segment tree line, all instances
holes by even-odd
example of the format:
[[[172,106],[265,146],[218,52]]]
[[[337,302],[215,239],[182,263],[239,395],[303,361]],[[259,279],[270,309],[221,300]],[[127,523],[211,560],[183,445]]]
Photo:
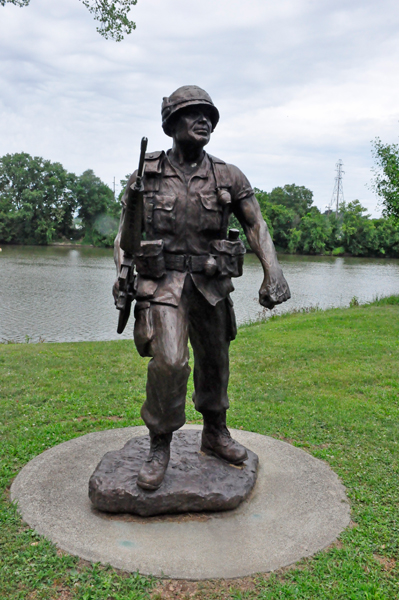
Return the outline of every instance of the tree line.
[[[79,242],[96,246],[112,246],[118,229],[121,204],[107,185],[89,169],[79,176],[69,172],[59,163],[32,156],[26,153],[4,155],[0,160],[0,243],[44,245],[62,241]],[[287,253],[316,254],[399,257],[399,220],[395,218],[395,206],[382,218],[372,219],[358,200],[340,204],[338,215],[333,212],[321,212],[313,203],[313,193],[307,187],[292,184],[274,188],[270,193],[255,188],[255,194],[278,251]],[[233,216],[230,225],[242,229]],[[127,181],[126,177],[121,182],[123,190]],[[393,191],[390,186],[389,193],[391,199]],[[384,191],[388,185],[384,179]]]
[[[293,184],[274,188],[270,193],[254,189],[263,215],[268,225],[277,250],[281,252],[307,254],[329,254],[334,255],[349,254],[354,256],[387,257],[399,257],[399,226],[393,219],[385,217],[375,219],[370,216],[358,200],[340,203],[338,214],[331,211],[321,212],[313,203],[313,193],[305,187]]]
[[[327,211],[322,214],[318,208],[313,205],[313,193],[303,186],[289,185],[275,188],[269,193],[256,189],[256,194],[263,216],[268,224],[277,249],[284,252],[308,254],[330,254],[335,255],[346,254],[376,257],[380,256],[399,257],[399,145],[384,143],[377,137],[372,143],[372,152],[375,163],[371,187],[381,201],[383,218],[372,219],[358,200],[341,203],[338,213]]]
[[[4,155],[0,160],[0,243],[42,245],[50,244],[59,241],[79,241],[97,246],[112,246],[119,223],[120,203],[115,200],[112,190],[96,176],[92,170],[87,170],[79,176],[69,172],[59,162],[52,162],[39,157],[33,157],[26,153],[18,153]]]

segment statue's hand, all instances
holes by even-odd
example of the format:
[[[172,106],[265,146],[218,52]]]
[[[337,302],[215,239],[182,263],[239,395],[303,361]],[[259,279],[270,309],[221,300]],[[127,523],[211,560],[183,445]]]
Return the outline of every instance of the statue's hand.
[[[117,301],[119,293],[119,279],[116,279],[116,280],[113,285],[112,291],[114,299],[115,305],[117,302]]]
[[[259,293],[259,301],[261,305],[267,308],[272,309],[275,305],[280,304],[290,299],[291,295],[289,287],[280,268],[272,271],[270,270],[263,280]]]

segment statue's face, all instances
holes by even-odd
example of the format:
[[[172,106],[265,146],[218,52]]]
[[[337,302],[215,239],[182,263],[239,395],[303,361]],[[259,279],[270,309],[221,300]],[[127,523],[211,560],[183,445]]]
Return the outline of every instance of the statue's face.
[[[173,137],[176,142],[187,145],[189,143],[203,147],[209,142],[212,130],[212,123],[207,109],[200,107],[188,107],[180,112],[174,125],[173,130]]]

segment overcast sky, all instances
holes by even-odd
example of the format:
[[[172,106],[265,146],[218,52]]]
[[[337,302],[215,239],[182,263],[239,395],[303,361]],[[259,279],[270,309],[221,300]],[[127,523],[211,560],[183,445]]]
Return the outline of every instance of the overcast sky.
[[[347,201],[358,198],[374,216],[378,214],[377,200],[369,189],[372,165],[371,142],[377,135],[385,142],[399,142],[399,6],[395,0],[140,0],[130,13],[138,28],[120,43],[105,40],[96,32],[94,20],[79,0],[31,0],[30,7],[0,6],[0,155],[22,151],[62,163],[66,168],[78,174],[91,167],[111,187],[114,175],[117,182],[137,166],[140,137],[149,137],[149,150],[167,149],[171,143],[160,127],[160,101],[181,85],[196,84],[206,89],[219,109],[222,117],[207,149],[211,153],[240,167],[254,186],[269,191],[276,186],[293,183],[311,188],[318,208],[324,209],[331,199],[337,159],[344,160],[344,194]]]

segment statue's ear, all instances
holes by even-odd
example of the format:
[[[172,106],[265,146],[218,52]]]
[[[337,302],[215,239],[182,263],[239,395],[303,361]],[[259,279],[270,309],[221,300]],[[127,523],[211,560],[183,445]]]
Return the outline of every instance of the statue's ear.
[[[167,135],[169,135],[171,137],[175,136],[174,135],[175,130],[179,117],[179,115],[172,115],[172,117],[168,120],[167,127]]]

